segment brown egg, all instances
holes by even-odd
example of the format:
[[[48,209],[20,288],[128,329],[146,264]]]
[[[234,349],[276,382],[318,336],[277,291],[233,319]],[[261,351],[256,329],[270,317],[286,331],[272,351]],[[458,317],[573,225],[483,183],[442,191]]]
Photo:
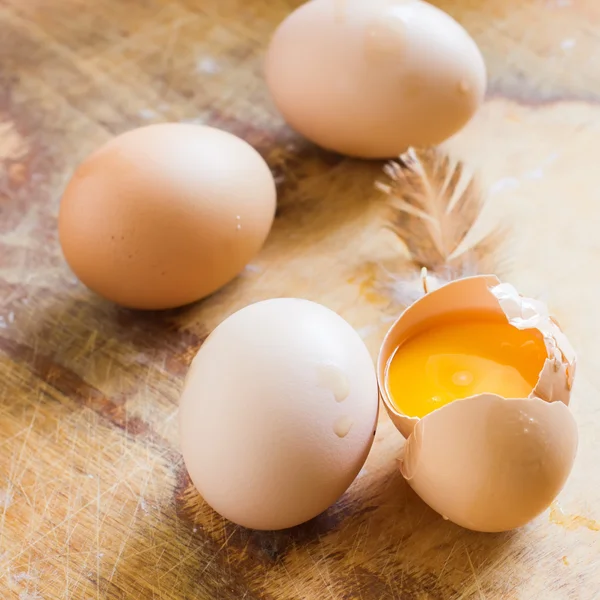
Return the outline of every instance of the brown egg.
[[[563,487],[571,471],[577,449],[578,435],[575,421],[568,407],[575,368],[575,355],[568,341],[543,304],[535,300],[521,297],[509,284],[502,284],[494,276],[460,279],[427,294],[404,312],[388,333],[382,345],[378,363],[380,393],[392,421],[407,440],[401,458],[401,472],[409,484],[426,503],[446,518],[468,529],[492,532],[508,530],[524,525],[548,507]],[[539,378],[527,398],[506,398],[494,393],[482,393],[455,400],[419,418],[401,411],[388,386],[390,360],[397,348],[423,331],[432,330],[459,317],[465,322],[470,318],[480,319],[483,315],[488,322],[503,323],[524,332],[530,332],[539,338],[548,355],[541,360]],[[506,356],[504,360],[509,365],[512,357]]]
[[[167,309],[196,301],[212,293],[233,279],[256,254],[264,243],[273,221],[276,202],[275,184],[267,164],[249,144],[233,135],[213,128],[184,124],[159,124],[129,131],[111,140],[85,160],[76,171],[68,185],[61,202],[59,218],[59,237],[66,260],[83,283],[102,296],[126,307],[145,309]]]
[[[366,158],[385,158],[398,155],[411,146],[425,146],[440,143],[463,127],[483,101],[486,83],[486,70],[480,51],[466,31],[446,13],[427,3],[415,0],[313,0],[304,4],[285,19],[274,34],[267,56],[266,77],[274,102],[292,128],[322,147],[344,154]]]
[[[283,529],[303,523],[325,510],[340,497],[356,477],[364,463],[373,442],[378,413],[377,379],[371,357],[362,339],[344,319],[326,307],[302,299],[280,298],[252,304],[231,315],[212,332],[192,362],[180,402],[180,428],[182,453],[191,478],[206,502],[223,516],[238,524],[254,529]]]

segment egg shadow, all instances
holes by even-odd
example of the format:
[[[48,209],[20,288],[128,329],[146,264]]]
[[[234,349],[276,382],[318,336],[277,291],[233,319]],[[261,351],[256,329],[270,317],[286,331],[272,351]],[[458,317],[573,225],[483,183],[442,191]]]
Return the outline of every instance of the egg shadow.
[[[89,397],[105,397],[104,401],[97,405],[98,412],[103,414],[123,405],[130,396],[145,388],[150,372],[159,380],[183,381],[190,362],[208,334],[201,323],[188,323],[187,318],[190,307],[163,311],[138,311],[122,308],[102,299],[73,281],[58,291],[41,288],[30,290],[23,288],[12,296],[9,304],[5,308],[13,321],[3,332],[0,342],[0,348],[17,363],[26,365],[33,374],[77,402],[86,402]]]
[[[133,364],[137,358],[148,366],[152,364],[164,365],[168,374],[183,377],[192,357],[210,332],[203,323],[206,305],[214,313],[222,313],[232,304],[231,299],[250,294],[248,302],[255,300],[243,276],[239,276],[207,298],[179,309],[160,311],[138,311],[121,308],[96,296],[74,281],[59,253],[55,253],[53,264],[64,271],[54,281],[55,288],[32,285],[21,281],[19,293],[27,297],[28,306],[2,307],[15,314],[18,324],[18,338],[37,355],[42,355],[87,379],[86,367],[104,351],[109,361],[109,349],[113,352],[112,365]],[[240,136],[256,148],[269,164],[277,184],[278,192],[277,213],[266,245],[272,255],[297,255],[302,249],[297,247],[307,240],[312,243],[324,238],[349,221],[361,218],[370,203],[380,198],[373,184],[381,171],[381,162],[353,160],[324,150],[297,135],[280,120],[274,125],[264,127],[224,115],[215,108],[207,117],[206,122]],[[110,381],[115,372],[107,367],[103,375],[96,366],[94,385],[101,387]],[[58,246],[58,237],[54,233],[50,238],[52,244]]]
[[[126,309],[113,304],[88,291],[69,274],[63,260],[59,257],[58,262],[63,272],[55,289],[21,284],[21,293],[28,297],[29,307],[13,307],[19,321],[19,331],[24,337],[35,341],[36,350],[67,364],[71,355],[81,358],[95,338],[96,351],[108,342],[121,345],[120,355],[158,352],[160,359],[168,360],[167,352],[171,351],[178,356],[197,350],[209,332],[201,324],[204,306],[227,305],[231,298],[248,292],[243,273],[206,298],[177,309],[157,311],[143,311]],[[253,145],[267,161],[277,182],[278,200],[274,223],[265,244],[273,254],[295,253],[294,247],[298,240],[319,241],[349,221],[361,218],[370,203],[382,200],[373,185],[381,171],[381,162],[350,159],[324,150],[297,135],[282,124],[275,129],[263,130],[237,119],[222,116],[215,110],[208,122],[238,135]],[[59,245],[54,235],[51,243]]]
[[[226,546],[228,555],[235,556],[239,575],[252,589],[252,582],[268,580],[275,590],[288,585],[291,579],[300,590],[309,585],[312,594],[318,593],[319,597],[396,599],[421,597],[450,599],[457,598],[478,580],[478,572],[497,561],[519,537],[519,532],[488,534],[468,531],[445,520],[424,504],[408,486],[397,470],[394,459],[375,475],[366,475],[358,479],[340,500],[323,513],[301,525],[281,531],[255,531],[238,526],[218,516],[202,499],[194,489],[186,474],[182,471],[176,501],[180,522],[199,535],[210,537],[214,543]],[[323,570],[328,575],[321,582],[317,581]]]
[[[501,559],[521,536],[520,532],[489,534],[470,532],[445,521],[423,503],[401,477],[395,461],[396,452],[376,445],[372,451],[378,468],[372,470],[367,461],[366,471],[333,506],[307,523],[283,531],[256,531],[239,527],[221,518],[207,506],[192,486],[182,461],[178,458],[176,488],[160,509],[160,524],[150,526],[138,518],[134,529],[123,542],[130,551],[121,553],[112,581],[126,590],[131,572],[140,572],[151,581],[154,573],[174,572],[181,557],[173,552],[157,553],[151,566],[143,561],[149,540],[155,539],[159,527],[162,547],[176,548],[182,536],[186,539],[185,566],[173,582],[173,592],[184,598],[202,579],[222,577],[243,598],[273,597],[277,589],[306,589],[322,597],[391,599],[420,597],[454,599],[475,583],[479,572],[487,569],[486,581],[480,585],[491,585],[488,567]],[[188,334],[178,326],[187,319],[189,308],[155,312],[140,312],[119,308],[74,285],[60,297],[42,291],[29,298],[30,318],[17,314],[20,335],[36,349],[30,356],[34,371],[41,355],[52,361],[52,370],[41,365],[39,375],[76,401],[87,404],[120,426],[118,410],[130,394],[138,388],[148,367],[163,369],[166,377],[183,379],[191,356],[204,337],[195,330]],[[134,383],[107,402],[94,400],[94,390],[102,391],[121,371]],[[134,419],[125,417],[129,435],[153,435],[151,430],[136,427]],[[178,455],[161,440],[157,441],[163,451]],[[232,598],[213,591],[205,598]],[[304,598],[293,590],[286,598]],[[105,372],[97,366],[104,363],[111,365]],[[82,381],[74,381],[70,373],[78,374]]]
[[[292,131],[281,119],[273,114],[274,125],[259,127],[249,122],[240,120],[214,109],[207,118],[207,123],[230,132],[246,141],[258,151],[270,167],[277,186],[277,205],[276,216],[268,243],[284,244],[292,237],[302,237],[308,235],[317,238],[363,215],[371,202],[380,202],[382,197],[375,187],[376,181],[383,176],[382,168],[386,161],[355,159],[325,150]]]

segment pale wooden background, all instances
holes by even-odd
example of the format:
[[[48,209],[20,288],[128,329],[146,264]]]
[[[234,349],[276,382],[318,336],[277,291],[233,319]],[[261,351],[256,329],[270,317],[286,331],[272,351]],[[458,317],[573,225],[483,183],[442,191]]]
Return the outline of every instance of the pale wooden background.
[[[338,311],[358,329],[375,357],[381,338],[402,304],[377,286],[378,264],[401,274],[411,271],[398,243],[380,228],[383,198],[372,189],[382,165],[346,160],[321,152],[289,132],[270,104],[261,75],[262,54],[273,27],[299,2],[280,0],[0,0],[0,465],[0,597],[11,599],[336,599],[591,599],[599,597],[600,492],[598,398],[600,386],[600,332],[598,266],[600,259],[600,5],[594,0],[435,0],[465,25],[481,46],[491,73],[488,101],[471,124],[446,146],[453,155],[479,170],[490,194],[481,227],[507,222],[512,235],[503,274],[524,292],[546,298],[579,351],[580,365],[573,409],[581,429],[580,451],[573,475],[555,507],[523,530],[503,535],[472,534],[442,520],[409,490],[396,469],[395,458],[402,442],[383,413],[371,458],[353,488],[321,518],[288,533],[253,533],[228,524],[208,509],[191,489],[177,449],[176,404],[187,365],[209,331],[225,316],[250,302],[277,295],[297,295],[319,301]],[[134,314],[99,300],[77,283],[62,261],[55,231],[59,196],[76,163],[105,139],[128,128],[162,120],[205,122],[233,131],[257,146],[276,172],[280,197],[277,221],[264,251],[239,279],[211,298],[188,309],[159,314]]]

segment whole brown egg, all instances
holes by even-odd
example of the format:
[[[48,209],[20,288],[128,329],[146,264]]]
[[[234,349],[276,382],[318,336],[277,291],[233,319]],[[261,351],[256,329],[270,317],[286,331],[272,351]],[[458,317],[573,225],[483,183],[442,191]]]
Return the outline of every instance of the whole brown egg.
[[[282,22],[274,33],[266,57],[266,79],[274,103],[290,126],[308,139],[326,149],[361,158],[386,158],[398,155],[411,146],[420,147],[439,144],[459,131],[473,116],[483,101],[486,85],[486,69],[482,55],[475,42],[461,25],[440,9],[420,0],[312,0],[301,5]]]
[[[98,294],[123,306],[141,309],[166,309],[191,303],[209,295],[236,277],[261,248],[272,225],[276,203],[276,189],[270,169],[255,149],[235,135],[214,128],[187,124],[157,124],[129,131],[111,140],[87,158],[76,170],[63,195],[59,217],[59,238],[67,262],[81,281]]]

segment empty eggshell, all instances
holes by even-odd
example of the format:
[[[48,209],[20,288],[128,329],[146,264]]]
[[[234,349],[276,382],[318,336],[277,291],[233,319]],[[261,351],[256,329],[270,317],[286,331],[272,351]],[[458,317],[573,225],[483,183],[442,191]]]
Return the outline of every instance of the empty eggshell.
[[[286,18],[275,32],[267,54],[266,79],[274,102],[291,127],[320,146],[344,154],[366,158],[386,158],[398,155],[411,146],[421,147],[440,143],[461,129],[473,115],[483,100],[486,84],[485,64],[478,47],[462,26],[438,8],[419,0],[313,0],[304,4]]]
[[[578,440],[576,423],[568,407],[575,368],[575,355],[567,339],[542,303],[520,296],[512,286],[500,283],[495,276],[482,276],[455,281],[427,294],[405,311],[388,332],[381,349],[377,367],[381,395],[389,415],[398,429],[407,439],[401,459],[401,471],[409,484],[426,503],[445,517],[466,528],[492,532],[508,530],[524,525],[548,507],[565,484],[575,459]],[[392,402],[385,385],[386,364],[397,346],[416,333],[448,318],[471,313],[502,320],[522,329],[535,328],[543,334],[548,354],[537,384],[529,398],[508,399],[492,394],[481,394],[452,402],[419,419],[402,414]]]
[[[230,316],[213,331],[192,362],[180,401],[180,425],[182,453],[192,481],[208,504],[223,516],[236,523],[254,529],[281,529],[297,525],[318,515],[338,499],[352,482],[362,467],[373,441],[378,413],[377,381],[371,357],[360,336],[336,313],[316,303],[297,299],[273,299],[250,305]]]
[[[112,139],[86,159],[77,169],[66,189],[61,202],[59,218],[59,237],[65,258],[79,279],[95,292],[121,305],[142,309],[160,309],[176,307],[198,300],[212,293],[235,277],[261,248],[268,234],[274,217],[276,198],[275,184],[269,168],[257,151],[244,141],[229,133],[211,127],[171,123],[153,125],[129,131]]]

